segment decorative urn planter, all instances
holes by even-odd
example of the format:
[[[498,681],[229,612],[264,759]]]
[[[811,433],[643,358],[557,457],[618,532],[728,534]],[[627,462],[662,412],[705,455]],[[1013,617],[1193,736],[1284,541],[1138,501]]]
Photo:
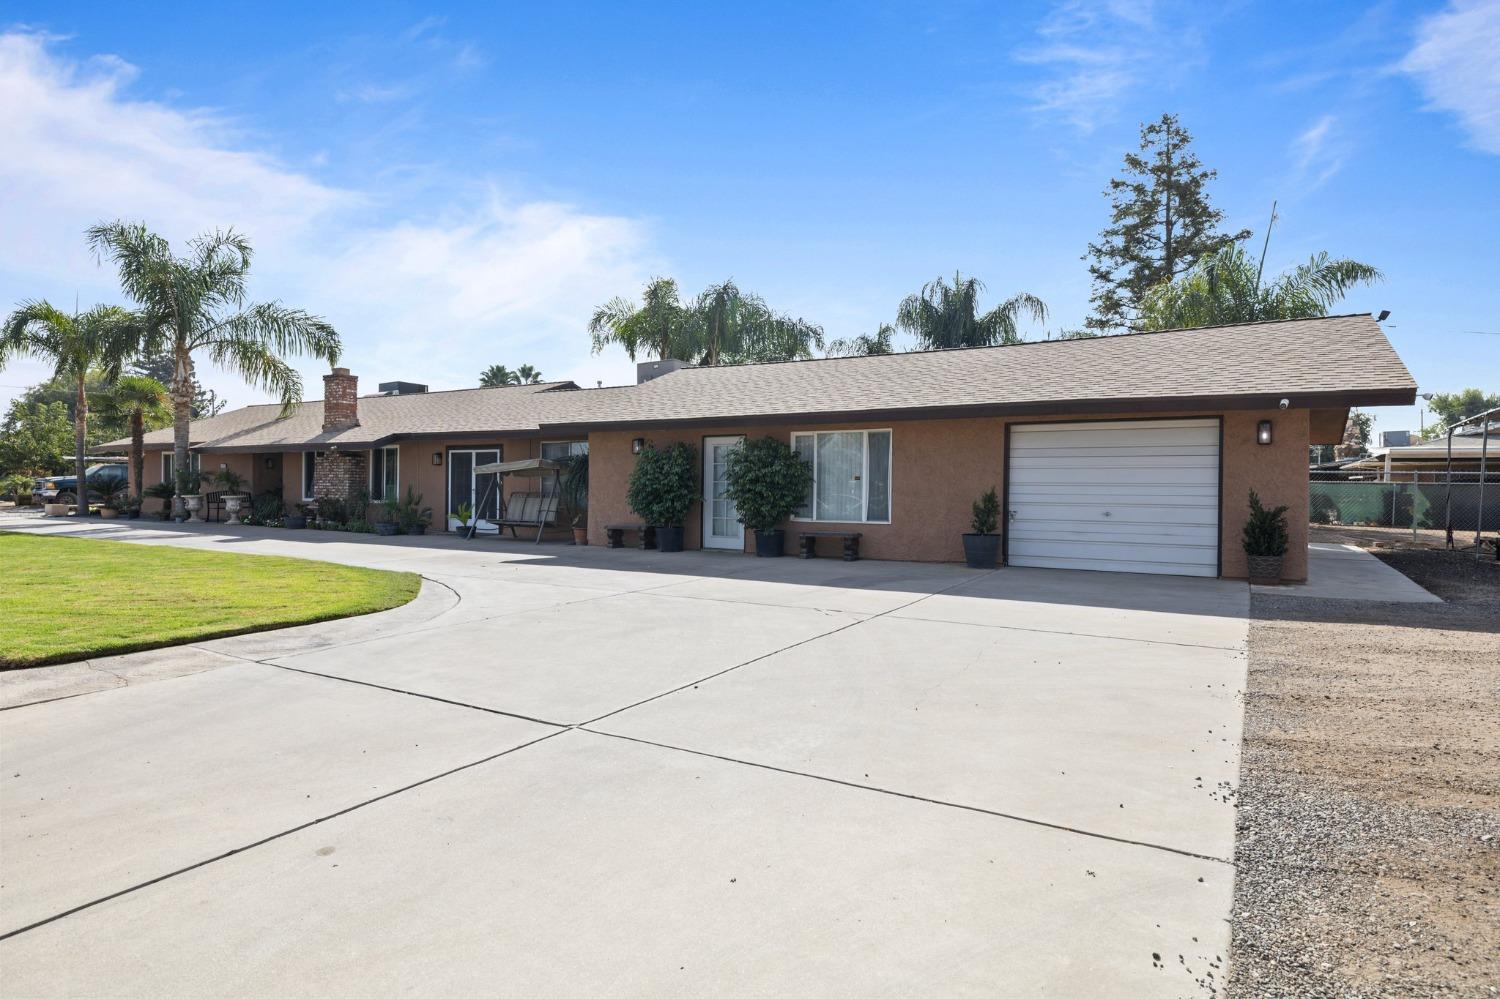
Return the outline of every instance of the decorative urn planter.
[[[227,515],[226,525],[237,526],[242,524],[239,514],[246,497],[242,495],[226,495],[223,499]]]
[[[203,497],[196,494],[194,495],[183,495],[182,497],[185,507],[188,512],[188,522],[193,523],[204,523],[203,519],[200,515]]]
[[[755,531],[755,556],[760,557],[780,557],[784,555],[784,548],[785,534],[781,529],[767,531]]]
[[[1283,556],[1251,555],[1247,557],[1249,578],[1252,583],[1263,584],[1275,584],[1281,582]]]
[[[1001,536],[996,533],[965,533],[962,535],[966,564],[969,568],[984,569],[997,568]]]
[[[43,515],[49,517],[60,517],[67,516],[69,511],[70,505],[65,503],[47,503],[43,505]]]

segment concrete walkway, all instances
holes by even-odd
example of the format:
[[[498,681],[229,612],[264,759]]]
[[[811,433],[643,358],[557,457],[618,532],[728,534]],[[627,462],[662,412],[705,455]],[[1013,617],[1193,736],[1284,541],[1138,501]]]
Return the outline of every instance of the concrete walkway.
[[[1304,584],[1271,586],[1253,585],[1252,592],[1278,596],[1297,596],[1314,598],[1396,602],[1441,602],[1441,600],[1400,572],[1386,565],[1366,550],[1347,544],[1313,543],[1308,546],[1309,562],[1308,581]]]
[[[754,558],[208,527],[54,522],[0,516],[0,528],[304,557],[420,571],[429,583],[409,610],[175,649],[169,679],[113,678],[92,694],[58,680],[50,699],[0,712],[0,959],[8,994],[135,995],[635,994],[702,995],[1183,995],[1224,979],[1248,587],[1221,581],[1014,569],[978,573],[947,565]]]

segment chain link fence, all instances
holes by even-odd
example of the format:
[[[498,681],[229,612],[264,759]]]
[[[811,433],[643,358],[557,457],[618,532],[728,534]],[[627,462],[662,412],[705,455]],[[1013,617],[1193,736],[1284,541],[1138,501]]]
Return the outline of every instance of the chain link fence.
[[[1354,479],[1342,473],[1311,473],[1309,516],[1313,524],[1443,530],[1450,522],[1455,534],[1472,534],[1476,531],[1500,532],[1500,473],[1490,472],[1482,482],[1479,472],[1426,472],[1391,472],[1389,481]]]

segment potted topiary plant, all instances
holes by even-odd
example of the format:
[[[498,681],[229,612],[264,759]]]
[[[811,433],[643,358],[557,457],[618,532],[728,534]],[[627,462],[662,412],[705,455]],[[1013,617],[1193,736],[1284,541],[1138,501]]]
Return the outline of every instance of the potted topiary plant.
[[[995,488],[991,487],[972,505],[971,525],[974,532],[962,534],[967,567],[981,569],[994,569],[998,562],[1001,537],[996,531],[999,517],[1000,505]]]
[[[589,456],[586,452],[570,456],[563,471],[561,487],[563,499],[570,513],[574,545],[587,545],[587,516],[589,481]]]
[[[1280,506],[1270,509],[1264,507],[1255,491],[1251,490],[1249,494],[1250,513],[1243,530],[1243,546],[1247,559],[1249,579],[1254,583],[1277,583],[1281,580],[1283,559],[1288,545],[1288,534],[1285,516],[1288,506]]]
[[[242,524],[239,514],[247,497],[243,492],[244,480],[239,474],[228,468],[218,470],[213,479],[214,483],[222,488],[224,494],[222,498],[227,516],[226,525],[235,526]]]
[[[735,503],[741,523],[755,532],[755,549],[757,557],[778,557],[784,554],[784,533],[779,527],[807,498],[813,482],[812,472],[807,462],[785,443],[770,436],[743,441],[729,452],[726,467],[726,496]]]
[[[665,552],[681,552],[683,547],[683,527],[696,494],[693,449],[679,441],[662,451],[649,444],[640,453],[629,477],[627,499],[631,509],[656,531],[658,550]]]

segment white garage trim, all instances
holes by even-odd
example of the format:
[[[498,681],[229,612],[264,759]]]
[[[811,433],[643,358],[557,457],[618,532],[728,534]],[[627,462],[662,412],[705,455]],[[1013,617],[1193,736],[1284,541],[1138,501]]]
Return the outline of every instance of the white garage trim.
[[[1006,424],[1005,551],[1008,565],[1218,577],[1221,570],[1220,501],[1223,421],[1218,417]]]

